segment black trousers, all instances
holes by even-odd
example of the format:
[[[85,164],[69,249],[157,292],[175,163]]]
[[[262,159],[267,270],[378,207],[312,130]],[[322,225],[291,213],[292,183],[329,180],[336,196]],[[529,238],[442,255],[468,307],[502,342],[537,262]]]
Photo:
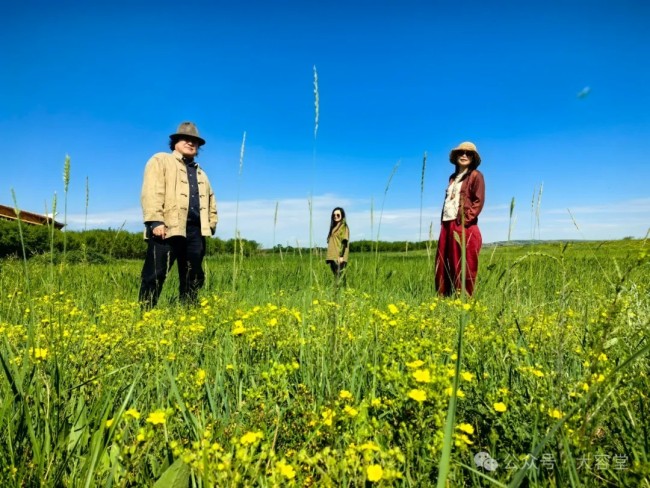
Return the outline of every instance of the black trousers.
[[[139,300],[144,308],[151,308],[157,304],[165,280],[174,262],[178,261],[179,285],[179,295],[182,302],[191,304],[197,301],[198,291],[203,285],[205,280],[205,275],[202,268],[202,263],[205,253],[205,238],[201,234],[200,226],[188,225],[186,237],[176,236],[164,239],[154,236],[148,239],[148,248],[141,275],[141,285],[139,295]]]
[[[332,271],[336,278],[340,278],[345,275],[343,274],[344,270],[347,264],[348,263],[344,262],[339,263],[328,259],[327,263],[329,264]]]

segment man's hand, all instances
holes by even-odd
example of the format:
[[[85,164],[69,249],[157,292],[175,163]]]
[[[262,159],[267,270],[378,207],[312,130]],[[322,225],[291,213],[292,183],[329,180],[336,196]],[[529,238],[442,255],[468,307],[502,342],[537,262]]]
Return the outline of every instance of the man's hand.
[[[166,227],[163,223],[163,225],[159,225],[155,227],[152,229],[152,233],[154,236],[159,237],[163,239],[165,239],[166,233]]]

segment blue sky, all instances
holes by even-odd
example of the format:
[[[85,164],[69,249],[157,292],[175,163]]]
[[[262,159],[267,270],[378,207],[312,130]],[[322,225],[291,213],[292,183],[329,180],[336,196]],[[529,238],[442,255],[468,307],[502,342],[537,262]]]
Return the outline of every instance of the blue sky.
[[[436,239],[443,193],[451,167],[448,151],[463,140],[474,141],[481,153],[487,190],[486,205],[479,222],[486,243],[508,239],[510,201],[516,198],[512,239],[600,239],[644,236],[650,227],[650,155],[650,63],[650,4],[643,1],[553,1],[507,2],[462,1],[298,2],[37,2],[29,0],[3,6],[0,128],[4,148],[0,184],[0,203],[12,205],[12,188],[22,209],[42,213],[58,195],[58,220],[64,221],[62,168],[66,153],[72,157],[67,219],[69,229],[121,227],[133,231],[142,230],[139,196],[144,164],[153,153],[166,150],[168,137],[182,120],[194,121],[207,142],[199,158],[215,189],[221,218],[216,236],[229,240],[237,232],[268,247],[275,243],[307,245],[310,239],[310,198],[312,202],[312,242],[324,246],[332,207],[345,207],[354,239],[379,238],[385,240],[426,240],[430,227]],[[313,66],[319,71],[319,130],[314,138]],[[420,190],[423,153],[427,158],[423,196]],[[240,148],[246,131],[243,165],[240,172]],[[86,218],[86,178],[89,183],[89,201]],[[388,179],[399,163],[387,191]]]

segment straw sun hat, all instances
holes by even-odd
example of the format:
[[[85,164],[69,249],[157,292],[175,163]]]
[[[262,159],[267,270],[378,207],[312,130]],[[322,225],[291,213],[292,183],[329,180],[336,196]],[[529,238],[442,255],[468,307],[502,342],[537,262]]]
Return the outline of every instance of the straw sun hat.
[[[457,153],[463,151],[470,151],[474,153],[473,161],[477,168],[481,162],[481,158],[478,152],[475,144],[471,142],[463,142],[455,148],[451,150],[449,158],[452,164],[456,164],[458,156]]]

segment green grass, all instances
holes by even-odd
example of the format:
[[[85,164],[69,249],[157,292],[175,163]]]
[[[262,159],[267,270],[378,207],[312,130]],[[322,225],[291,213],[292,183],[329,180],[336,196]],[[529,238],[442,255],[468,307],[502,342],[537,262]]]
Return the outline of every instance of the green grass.
[[[185,309],[175,302],[177,279],[172,272],[157,309],[142,315],[136,302],[141,262],[117,260],[108,264],[52,264],[48,259],[0,262],[0,478],[2,486],[147,486],[162,478],[165,486],[327,485],[336,486],[429,486],[436,483],[454,371],[457,365],[460,379],[448,481],[452,486],[648,486],[648,322],[650,309],[647,247],[642,241],[484,247],[476,297],[468,302],[435,297],[432,263],[426,252],[352,254],[346,287],[336,288],[322,256],[266,254],[238,260],[235,279],[231,254],[206,258],[207,282],[197,309]],[[473,457],[483,450],[500,464],[493,472],[475,465]],[[461,363],[457,364],[457,337],[462,320],[464,324]],[[497,412],[496,403],[506,404],[506,412]]]

